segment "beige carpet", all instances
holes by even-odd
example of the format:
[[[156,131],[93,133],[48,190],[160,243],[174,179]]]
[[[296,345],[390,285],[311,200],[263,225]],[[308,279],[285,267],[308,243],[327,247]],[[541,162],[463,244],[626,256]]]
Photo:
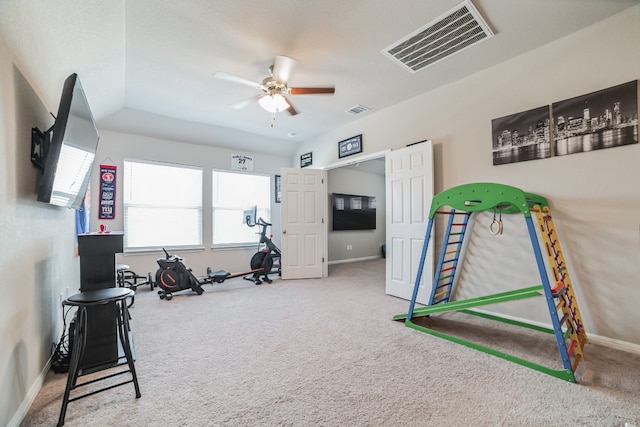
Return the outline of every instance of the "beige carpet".
[[[163,301],[147,288],[139,289],[131,313],[142,398],[135,399],[132,384],[69,403],[65,426],[395,426],[623,426],[627,423],[640,425],[640,356],[589,344],[577,374],[578,384],[570,383],[495,357],[405,327],[403,323],[391,321],[392,316],[407,311],[408,302],[384,295],[384,259],[332,266],[328,279],[282,281],[257,286],[237,278],[220,285],[207,285],[201,297],[189,292],[176,295],[172,301]],[[557,368],[561,367],[553,337],[460,314],[448,314],[432,319],[436,324],[497,345],[504,350]],[[25,419],[22,426],[54,426],[57,420],[67,375],[51,373]]]

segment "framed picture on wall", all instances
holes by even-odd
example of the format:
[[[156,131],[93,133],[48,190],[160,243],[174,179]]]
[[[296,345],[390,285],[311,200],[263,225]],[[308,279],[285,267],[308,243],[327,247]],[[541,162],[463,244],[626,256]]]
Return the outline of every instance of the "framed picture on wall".
[[[279,175],[275,175],[275,202],[277,203],[281,203],[281,176]]]
[[[553,103],[552,109],[555,126],[554,132],[553,151],[553,156],[561,156],[623,146],[638,143],[638,80]]]
[[[339,148],[338,153],[340,159],[344,157],[362,152],[362,134],[349,138],[339,142]]]
[[[550,117],[549,106],[547,105],[492,120],[492,144],[493,166],[532,160],[549,158],[551,154],[550,143]]]
[[[300,167],[303,168],[312,165],[312,152],[308,152],[300,156]]]

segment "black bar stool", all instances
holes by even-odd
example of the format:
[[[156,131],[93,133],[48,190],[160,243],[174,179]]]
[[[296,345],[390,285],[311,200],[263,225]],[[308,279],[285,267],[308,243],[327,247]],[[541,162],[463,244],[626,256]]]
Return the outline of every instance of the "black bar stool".
[[[129,316],[126,299],[133,296],[134,292],[126,288],[116,287],[110,288],[81,292],[67,298],[62,304],[65,305],[78,307],[76,324],[73,333],[73,342],[68,377],[59,419],[58,426],[63,426],[68,403],[104,391],[133,382],[137,399],[141,396],[134,364],[133,354],[129,337]],[[119,362],[120,358],[108,365],[83,372],[82,364],[87,344],[87,308],[111,303],[115,303],[116,309],[116,317],[112,321],[117,324],[117,334],[128,365],[128,370],[120,371],[114,374],[108,375],[78,384],[77,381],[80,376],[106,369],[113,368],[124,364]],[[70,392],[76,388],[127,373],[131,373],[131,379],[90,392],[70,399]]]
[[[116,283],[118,287],[125,287],[131,289],[135,292],[137,290],[137,286],[135,284],[135,273],[130,271],[130,266],[125,264],[116,264]],[[129,305],[128,303],[128,308],[130,308],[134,305],[135,296],[132,296]],[[134,278],[134,282],[129,281],[130,278]]]

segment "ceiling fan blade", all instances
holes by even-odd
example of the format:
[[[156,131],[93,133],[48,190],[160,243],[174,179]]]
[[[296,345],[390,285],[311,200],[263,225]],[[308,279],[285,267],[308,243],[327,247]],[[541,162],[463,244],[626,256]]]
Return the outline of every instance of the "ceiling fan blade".
[[[236,109],[241,109],[246,107],[252,103],[257,102],[261,96],[257,95],[246,99],[237,103],[231,105],[231,108]]]
[[[335,87],[293,87],[288,89],[288,93],[292,95],[298,95],[319,94],[335,94]]]
[[[241,84],[255,88],[260,88],[261,84],[242,77],[227,73],[223,72],[214,72],[212,77],[232,82]]]
[[[285,56],[279,55],[275,57],[272,72],[273,78],[277,81],[283,83],[287,83],[290,77],[294,67],[297,62],[295,59]]]
[[[285,97],[285,99],[289,105],[289,107],[286,111],[289,115],[293,116],[298,114],[298,112],[293,105],[289,99]]]

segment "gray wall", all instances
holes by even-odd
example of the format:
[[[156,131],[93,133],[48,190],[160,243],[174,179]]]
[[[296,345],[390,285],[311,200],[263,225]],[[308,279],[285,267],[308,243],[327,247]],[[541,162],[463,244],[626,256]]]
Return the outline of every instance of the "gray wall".
[[[329,212],[328,225],[328,236],[327,241],[329,262],[353,260],[380,256],[380,247],[385,241],[386,222],[385,205],[385,180],[384,174],[367,172],[364,163],[361,168],[349,167],[343,167],[329,170],[327,174],[329,198],[332,193],[363,195],[376,197],[377,208],[376,215],[376,230],[342,231],[332,231],[331,208],[331,199],[328,199]],[[376,160],[371,160],[367,162],[376,162]],[[351,247],[350,251],[347,246]]]
[[[53,122],[48,109],[43,103],[36,87],[19,67],[17,62],[0,37],[0,154],[0,268],[3,280],[2,295],[0,301],[0,425],[8,425],[15,413],[26,409],[39,390],[46,371],[52,343],[57,342],[62,331],[61,298],[76,292],[79,287],[79,263],[76,255],[74,211],[36,202],[35,197],[38,172],[30,163],[31,128],[36,126],[43,130],[49,129]]]

